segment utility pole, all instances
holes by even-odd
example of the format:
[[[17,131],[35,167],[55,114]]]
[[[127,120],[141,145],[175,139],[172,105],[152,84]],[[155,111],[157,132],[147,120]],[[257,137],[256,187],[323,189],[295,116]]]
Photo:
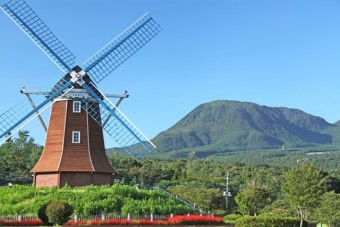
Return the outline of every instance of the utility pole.
[[[227,191],[223,192],[223,196],[225,197],[226,201],[226,211],[228,211],[228,197],[231,197],[231,193],[229,191],[229,172],[227,172],[227,177],[225,178],[226,180],[226,190]]]

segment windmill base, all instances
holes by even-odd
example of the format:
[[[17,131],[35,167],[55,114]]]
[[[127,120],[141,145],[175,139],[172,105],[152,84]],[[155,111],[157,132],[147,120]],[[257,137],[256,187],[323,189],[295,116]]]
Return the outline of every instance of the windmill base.
[[[112,185],[113,179],[112,174],[108,173],[98,173],[76,172],[62,172],[60,173],[57,172],[53,173],[33,173],[33,185],[37,187],[62,187],[66,185],[66,184],[72,187],[91,185]]]

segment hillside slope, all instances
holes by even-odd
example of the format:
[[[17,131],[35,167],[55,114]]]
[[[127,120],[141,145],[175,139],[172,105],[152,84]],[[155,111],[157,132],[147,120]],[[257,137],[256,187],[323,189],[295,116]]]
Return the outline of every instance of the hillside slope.
[[[300,110],[281,107],[269,107],[247,102],[229,101],[216,101],[203,104],[197,107],[172,127],[156,136],[153,140],[160,152],[167,152],[177,150],[194,150],[203,148],[204,150],[216,152],[224,152],[230,150],[245,150],[263,148],[277,148],[283,145],[291,147],[303,147],[324,144],[329,144],[333,142],[333,138],[331,134],[323,132],[333,131],[337,126],[329,123],[319,117],[308,114]]]

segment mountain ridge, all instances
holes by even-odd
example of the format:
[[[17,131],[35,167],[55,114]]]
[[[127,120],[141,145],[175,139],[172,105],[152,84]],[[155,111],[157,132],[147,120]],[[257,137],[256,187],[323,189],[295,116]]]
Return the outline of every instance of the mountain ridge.
[[[302,110],[284,107],[270,107],[249,102],[245,102],[225,100],[217,100],[199,105],[195,108],[170,128],[158,134],[153,140],[160,152],[165,152],[185,150],[194,150],[198,149],[215,152],[226,152],[234,150],[268,149],[280,147],[284,145],[291,147],[305,147],[333,143],[334,133],[338,134],[338,129],[339,123],[332,124],[320,117],[306,113]]]

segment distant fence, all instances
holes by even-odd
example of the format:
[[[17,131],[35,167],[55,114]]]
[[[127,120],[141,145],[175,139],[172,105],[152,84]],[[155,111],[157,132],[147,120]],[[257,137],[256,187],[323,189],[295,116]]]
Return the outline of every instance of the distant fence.
[[[127,216],[118,215],[108,214],[104,214],[100,215],[89,215],[85,216],[77,215],[73,215],[73,220],[76,221],[98,220],[107,220],[111,219],[120,220],[161,220],[166,220],[172,215],[157,215],[153,214],[143,215],[132,215],[128,214]]]
[[[72,214],[72,220],[76,222],[80,221],[97,220],[108,220],[112,219],[119,220],[166,220],[170,217],[173,215],[157,215],[153,214],[145,215],[132,215],[128,214],[127,216],[117,215],[111,214],[91,215],[86,215],[86,216],[74,214],[73,216]],[[11,222],[19,221],[32,220],[38,220],[40,219],[36,216],[18,215],[7,215],[3,216],[0,216],[0,220],[3,220]]]
[[[89,215],[80,215],[74,214],[70,219],[76,222],[94,220],[112,220],[110,219],[119,220],[166,220],[169,218],[174,216],[173,214],[167,215],[157,215],[153,214],[139,215],[132,215],[128,214],[127,216],[111,214]],[[35,220],[39,220],[38,216],[18,215],[2,215],[1,217],[0,215],[0,220],[1,220],[12,222],[16,221]],[[189,217],[193,214],[188,214]],[[206,216],[201,214],[200,214],[200,216]],[[212,216],[214,215],[210,215],[208,216]]]
[[[1,217],[0,215],[0,220],[3,220],[11,222],[17,221],[32,220],[38,220],[40,219],[36,216],[20,215],[2,215]]]

